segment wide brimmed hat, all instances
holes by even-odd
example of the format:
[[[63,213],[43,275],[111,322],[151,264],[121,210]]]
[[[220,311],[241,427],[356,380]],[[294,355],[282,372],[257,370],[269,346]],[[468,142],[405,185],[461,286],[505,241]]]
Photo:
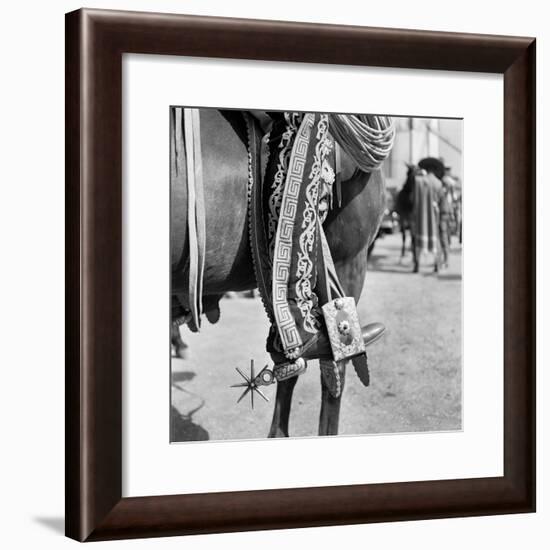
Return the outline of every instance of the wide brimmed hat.
[[[425,170],[434,174],[437,178],[442,179],[445,174],[445,167],[442,161],[436,158],[432,157],[428,157],[421,160],[418,164],[419,167]]]

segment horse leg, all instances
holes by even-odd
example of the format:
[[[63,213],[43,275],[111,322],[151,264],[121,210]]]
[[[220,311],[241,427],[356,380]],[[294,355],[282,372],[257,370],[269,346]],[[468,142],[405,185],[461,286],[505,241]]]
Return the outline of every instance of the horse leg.
[[[411,243],[413,255],[413,272],[417,273],[418,272],[419,272],[420,251],[417,249],[415,236],[414,235],[412,231],[411,232]]]
[[[368,246],[367,253],[367,260],[369,260],[375,245],[375,243],[377,239],[374,239],[372,243]]]
[[[342,361],[337,363],[340,381],[340,387],[339,396],[335,397],[331,394],[322,374],[321,381],[322,392],[318,434],[321,436],[328,435],[337,435],[338,431],[341,399],[344,390],[345,374],[345,367],[346,361]],[[340,262],[335,265],[338,277],[346,295],[351,296],[358,302],[364,283],[367,271],[366,249],[359,253],[355,257],[344,262]]]
[[[319,429],[318,433],[320,436],[331,435],[338,435],[339,417],[341,404],[341,400],[344,388],[345,376],[345,361],[343,361],[338,363],[338,367],[341,386],[339,396],[337,397],[332,396],[325,383],[322,376],[321,377],[322,394],[321,409],[319,423]]]
[[[179,328],[179,324],[176,322],[171,322],[171,343],[174,349],[175,355],[183,359],[187,359],[187,353],[188,345],[182,340]]]
[[[288,437],[289,435],[288,430],[291,405],[293,391],[298,378],[297,376],[285,380],[277,382],[276,398],[272,422],[268,436],[269,438]]]
[[[402,242],[401,257],[402,260],[405,255],[406,241],[406,229],[404,225],[402,223],[401,226]]]

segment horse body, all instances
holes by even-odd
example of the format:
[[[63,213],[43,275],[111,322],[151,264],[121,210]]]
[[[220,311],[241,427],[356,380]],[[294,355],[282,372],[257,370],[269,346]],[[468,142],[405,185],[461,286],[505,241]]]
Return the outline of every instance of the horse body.
[[[409,165],[406,180],[401,189],[397,194],[395,206],[396,211],[399,216],[399,224],[402,237],[401,259],[405,256],[406,241],[406,232],[409,231],[411,238],[411,248],[415,258],[415,252],[414,233],[412,230],[412,220],[414,204],[415,167]]]
[[[248,158],[246,147],[228,121],[216,110],[200,110],[206,233],[205,267],[203,285],[203,306],[208,317],[217,319],[216,311],[220,297],[226,292],[248,290],[256,287],[248,236],[247,200]],[[332,207],[323,225],[339,279],[347,295],[359,299],[366,275],[368,246],[375,238],[382,218],[385,202],[384,182],[379,170],[368,174],[356,169],[349,156],[342,154],[342,193],[340,205],[334,195]],[[270,436],[288,435],[288,418],[292,393],[297,378],[278,383],[274,416]],[[172,213],[171,234],[172,243],[186,243],[186,186],[179,183],[177,190],[172,183]],[[180,249],[172,247],[172,290],[184,307],[188,306],[185,260],[189,250],[183,245]],[[332,398],[324,386],[319,434],[336,433],[340,398]]]

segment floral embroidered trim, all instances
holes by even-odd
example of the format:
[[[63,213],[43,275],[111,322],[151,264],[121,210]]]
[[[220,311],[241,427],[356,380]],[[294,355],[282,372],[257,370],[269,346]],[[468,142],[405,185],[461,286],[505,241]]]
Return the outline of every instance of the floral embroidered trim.
[[[319,318],[320,314],[316,307],[317,299],[312,287],[312,281],[314,262],[312,255],[314,251],[315,237],[317,226],[319,188],[323,174],[324,162],[331,149],[331,143],[328,137],[328,115],[321,115],[317,127],[315,152],[312,166],[309,175],[309,182],[306,188],[306,201],[301,228],[303,231],[299,238],[300,249],[298,253],[297,268],[296,272],[297,280],[295,288],[297,306],[303,317],[304,321],[303,326],[306,331],[313,334],[317,333],[320,328]]]

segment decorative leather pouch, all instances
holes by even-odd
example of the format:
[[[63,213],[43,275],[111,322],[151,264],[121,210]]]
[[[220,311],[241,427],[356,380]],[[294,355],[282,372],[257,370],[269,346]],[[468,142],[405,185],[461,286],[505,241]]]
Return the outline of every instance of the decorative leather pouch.
[[[354,299],[351,297],[341,297],[327,303],[322,307],[323,313],[327,328],[328,335],[335,361],[339,361],[356,356],[365,352],[365,348],[361,332],[361,328]]]

